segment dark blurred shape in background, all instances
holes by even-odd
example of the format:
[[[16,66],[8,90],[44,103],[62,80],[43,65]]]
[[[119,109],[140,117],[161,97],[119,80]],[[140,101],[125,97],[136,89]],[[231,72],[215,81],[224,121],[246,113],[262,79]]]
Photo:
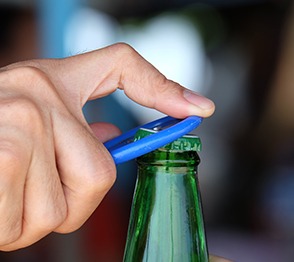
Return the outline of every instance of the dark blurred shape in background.
[[[10,63],[26,59],[36,58],[38,54],[37,30],[36,25],[35,11],[30,8],[26,7],[21,8],[15,4],[1,4],[0,0],[0,33],[1,37],[0,46],[0,65],[1,67]]]

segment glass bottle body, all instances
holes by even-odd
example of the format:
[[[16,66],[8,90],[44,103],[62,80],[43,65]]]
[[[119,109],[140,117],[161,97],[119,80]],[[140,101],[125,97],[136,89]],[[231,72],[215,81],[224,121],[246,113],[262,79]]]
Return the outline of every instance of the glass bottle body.
[[[138,159],[138,175],[131,212],[130,220],[124,258],[124,262],[138,262],[142,261],[149,262],[163,261],[174,262],[178,261],[183,262],[204,262],[208,261],[208,256],[202,212],[200,192],[199,191],[197,173],[197,166],[200,160],[196,151],[178,151],[174,152],[157,150],[139,158]]]

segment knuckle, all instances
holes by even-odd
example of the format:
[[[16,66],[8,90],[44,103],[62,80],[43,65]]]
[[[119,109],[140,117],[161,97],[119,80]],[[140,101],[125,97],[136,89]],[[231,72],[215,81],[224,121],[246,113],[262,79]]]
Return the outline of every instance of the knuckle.
[[[9,218],[8,220],[1,223],[0,228],[1,226],[0,239],[0,249],[1,251],[1,246],[4,246],[12,243],[16,241],[20,238],[22,230],[21,227],[21,222],[19,219],[17,222],[9,221]]]
[[[163,75],[162,74],[158,74],[154,82],[154,88],[153,95],[154,93],[153,100],[153,106],[154,108],[158,108],[160,103],[164,97],[165,101],[175,97],[173,96],[176,95],[180,93],[181,91],[180,85],[179,84],[168,79]]]
[[[135,49],[128,44],[121,42],[119,43],[117,43],[111,46],[111,53],[115,55],[122,63],[126,63],[126,61],[130,61],[131,62],[135,61],[139,58],[139,54],[135,51]]]
[[[21,230],[18,230],[13,227],[6,227],[5,232],[2,232],[0,238],[0,246],[8,245],[18,240],[21,235]]]
[[[1,142],[0,155],[0,164],[1,170],[4,174],[6,168],[14,168],[15,166],[18,162],[19,158],[19,154],[13,144],[7,141],[3,141]]]
[[[43,221],[38,223],[42,223],[39,225],[42,230],[44,230],[48,232],[50,232],[52,231],[60,225],[62,224],[63,220],[62,220],[55,216],[54,217],[50,216],[48,218],[48,216],[45,218],[41,220]]]
[[[114,183],[116,179],[116,170],[112,160],[108,159],[109,158],[104,158],[102,161],[100,158],[99,168],[99,172],[94,172],[89,176],[87,180],[87,184],[88,192],[93,194],[96,195],[96,193],[103,193],[107,191],[111,188]]]
[[[179,91],[179,85],[171,80],[167,79],[164,75],[160,74],[158,74],[154,82],[156,87],[156,92],[160,94],[166,93],[177,92]]]
[[[31,100],[27,98],[21,97],[23,98],[18,98],[11,102],[10,106],[13,111],[14,117],[18,120],[25,123],[26,124],[32,124],[34,123],[36,119],[40,119],[40,113],[37,105]]]
[[[18,205],[17,200],[15,203],[15,196],[18,194],[12,194],[12,192],[15,192],[15,188],[23,181],[22,176],[22,170],[24,169],[20,160],[21,154],[19,150],[15,146],[12,142],[6,141],[1,141],[0,146],[0,168],[1,172],[0,191],[0,207],[3,212],[1,212],[0,223],[0,246],[7,245],[17,240],[20,236],[22,232],[22,208]]]
[[[38,64],[33,61],[31,61],[32,63],[32,65],[23,65],[17,66],[7,72],[12,75],[12,79],[18,83],[21,81],[27,84],[30,84],[35,85],[39,83],[45,78],[46,78],[44,73],[41,69],[37,68]]]
[[[116,43],[112,45],[113,46],[111,47],[119,53],[129,53],[127,54],[132,53],[130,54],[135,53],[136,53],[133,47],[132,48],[129,44],[122,42],[118,42],[120,43]]]
[[[48,72],[48,70],[44,64],[37,60],[27,61],[24,66],[23,63],[17,63],[8,67],[6,71],[0,75],[0,85],[3,81],[3,88],[10,96],[10,97],[14,94],[18,95],[23,93],[27,98],[31,98],[38,102],[44,103],[44,102],[48,101],[54,97],[56,98],[56,89]]]
[[[0,108],[0,113],[2,116],[2,120],[7,126],[12,124],[16,126],[22,130],[37,131],[38,129],[37,127],[43,122],[42,118],[42,114],[39,108],[36,103],[27,97],[20,96],[18,97],[11,98],[4,100],[6,101],[1,101]]]
[[[8,141],[1,141],[0,150],[0,167],[2,175],[1,178],[0,192],[0,196],[10,188],[14,186],[13,185],[16,181],[16,176],[20,176],[18,175],[22,172],[19,171],[23,168],[22,163],[22,153],[18,150],[17,149],[14,144]]]
[[[42,231],[51,232],[62,224],[65,220],[67,216],[67,208],[66,204],[65,199],[60,197],[60,195],[56,194],[55,193],[53,197],[51,194],[50,199],[44,202],[48,203],[41,208],[40,208],[38,213],[38,217],[36,220],[36,217],[32,220],[35,225]]]
[[[34,88],[34,89],[38,86],[43,84],[43,83],[48,81],[48,80],[45,74],[42,70],[37,67],[40,66],[37,61],[30,61],[25,65],[20,62],[21,63],[16,63],[9,66],[4,70],[0,76],[0,83],[5,83],[4,87],[6,86],[20,89],[21,87],[21,91],[24,91],[25,87],[29,87],[28,91],[31,92],[32,88]]]
[[[38,224],[39,225],[36,225],[40,230],[48,232],[51,232],[58,227],[63,223],[66,217],[66,212],[58,210],[54,210],[56,211],[51,213],[44,212],[41,216],[39,213]]]
[[[108,165],[108,168],[104,169],[104,171],[101,175],[99,181],[100,185],[100,189],[103,191],[107,191],[111,188],[114,183],[116,179],[116,172],[114,168],[110,168]]]

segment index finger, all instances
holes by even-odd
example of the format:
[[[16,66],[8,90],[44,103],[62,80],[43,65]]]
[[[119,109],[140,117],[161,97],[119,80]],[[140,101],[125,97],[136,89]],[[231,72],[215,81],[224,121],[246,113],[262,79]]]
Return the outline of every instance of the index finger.
[[[214,110],[214,105],[212,101],[183,87],[179,84],[168,79],[162,74],[151,64],[138,54],[135,50],[128,46],[126,48],[126,55],[117,69],[120,75],[119,88],[123,89],[127,96],[134,101],[144,106],[156,109],[168,115],[181,118],[190,115],[196,115],[206,117],[211,115]]]
[[[49,60],[46,67],[46,63],[42,62],[42,69],[46,71],[52,79],[60,83],[65,92],[60,94],[63,95],[71,96],[71,103],[75,102],[77,106],[82,107],[87,101],[107,95],[113,92],[118,88],[123,90],[128,97],[134,101],[144,106],[155,109],[173,117],[182,118],[191,115],[197,115],[203,117],[209,117],[214,111],[215,107],[212,101],[204,97],[185,88],[179,84],[167,79],[152,65],[136,52],[133,48],[126,44],[120,43],[84,54],[74,56],[61,60]]]

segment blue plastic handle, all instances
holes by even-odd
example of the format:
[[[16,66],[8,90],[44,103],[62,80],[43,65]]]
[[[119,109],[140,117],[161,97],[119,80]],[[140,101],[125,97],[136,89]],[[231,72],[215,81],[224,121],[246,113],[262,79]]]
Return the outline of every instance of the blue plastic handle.
[[[109,151],[113,158],[115,163],[118,164],[131,160],[148,153],[174,141],[198,127],[202,121],[202,118],[197,116],[190,116],[184,119],[178,119],[168,116],[162,118],[146,124],[135,128],[103,144]],[[136,141],[133,140],[135,134],[140,128],[157,129],[163,129],[162,130]],[[163,130],[164,127],[168,127]]]

